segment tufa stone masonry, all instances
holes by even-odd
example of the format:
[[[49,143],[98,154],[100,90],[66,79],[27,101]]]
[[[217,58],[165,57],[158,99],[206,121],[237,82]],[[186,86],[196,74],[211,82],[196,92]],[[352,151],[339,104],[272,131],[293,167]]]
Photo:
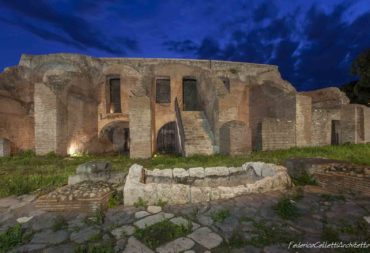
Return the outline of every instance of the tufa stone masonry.
[[[176,153],[184,155],[221,153],[234,155],[247,153],[253,150],[271,150],[302,146],[315,146],[348,143],[370,143],[370,108],[350,103],[348,98],[335,87],[315,91],[298,93],[291,84],[281,78],[277,66],[234,62],[203,60],[110,58],[99,58],[70,54],[53,54],[49,55],[23,55],[17,66],[6,68],[0,75],[0,156],[25,150],[33,150],[40,155],[52,152],[62,155],[82,153],[127,153],[133,158],[149,158],[155,153]]]

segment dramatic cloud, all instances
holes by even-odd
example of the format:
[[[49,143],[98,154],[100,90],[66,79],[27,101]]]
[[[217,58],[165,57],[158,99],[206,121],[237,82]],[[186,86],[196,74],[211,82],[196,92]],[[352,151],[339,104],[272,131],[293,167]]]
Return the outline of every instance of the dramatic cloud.
[[[349,72],[350,65],[354,58],[363,50],[370,47],[370,30],[363,27],[370,27],[370,9],[358,16],[348,18],[348,11],[352,5],[347,2],[343,4],[338,4],[328,11],[315,5],[302,14],[297,8],[281,16],[277,11],[276,7],[266,2],[257,6],[253,15],[253,25],[246,20],[240,19],[245,25],[242,29],[234,29],[230,25],[228,39],[221,48],[219,41],[206,36],[200,44],[195,48],[196,43],[190,40],[185,41],[193,47],[188,52],[175,47],[167,47],[168,50],[175,50],[186,53],[193,52],[195,57],[200,58],[230,60],[274,64],[278,65],[284,77],[294,84],[297,88],[303,90],[326,87],[332,85],[339,85],[349,81],[354,78]],[[175,40],[170,43],[176,45]],[[239,23],[238,27],[242,27]]]
[[[324,1],[314,0],[301,1],[235,0],[231,1],[217,0],[208,1],[196,0],[134,0],[130,1],[114,0],[39,0],[35,1],[13,0],[0,0],[0,28],[3,32],[0,39],[0,68],[18,63],[21,53],[37,54],[63,52],[71,52],[106,57],[157,57],[214,59],[273,64],[278,65],[283,77],[292,83],[297,89],[305,90],[343,84],[354,79],[349,72],[351,62],[362,51],[370,47],[370,9],[369,0],[328,0]]]
[[[93,48],[120,55],[125,54],[125,49],[137,49],[137,43],[131,39],[126,37],[121,37],[114,39],[110,39],[94,24],[90,24],[89,22],[73,13],[72,9],[62,12],[53,6],[49,5],[50,1],[32,1],[14,0],[10,1],[4,0],[0,0],[0,3],[4,6],[18,14],[20,16],[4,19],[1,20],[20,27],[46,40],[51,40],[76,46],[78,48]],[[91,1],[75,1],[80,3],[80,7],[85,6],[89,6],[89,9],[93,9],[98,8],[98,4]],[[24,20],[26,18],[36,21],[37,25],[32,25]]]

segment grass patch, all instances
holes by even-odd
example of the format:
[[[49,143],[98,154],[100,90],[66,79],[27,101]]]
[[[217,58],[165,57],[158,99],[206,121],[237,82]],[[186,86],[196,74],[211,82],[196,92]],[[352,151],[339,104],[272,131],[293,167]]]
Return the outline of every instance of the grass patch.
[[[59,216],[57,217],[56,217],[52,226],[53,232],[58,231],[67,227],[68,225],[66,221],[63,216]]]
[[[134,207],[138,208],[142,208],[146,209],[148,205],[148,201],[143,200],[141,197],[139,197],[137,202],[134,203]]]
[[[122,204],[123,202],[123,193],[120,191],[114,191],[110,196],[108,200],[108,208],[113,208],[118,206]]]
[[[225,166],[233,167],[239,166],[248,161],[259,161],[280,164],[286,159],[294,157],[318,157],[334,159],[338,159],[359,164],[370,165],[370,144],[352,144],[346,145],[317,147],[295,148],[284,150],[253,152],[249,155],[233,156],[221,155],[203,156],[199,155],[188,157],[158,155],[150,159],[131,159],[127,156],[119,155],[83,155],[76,157],[64,157],[58,156],[52,153],[44,156],[36,156],[32,151],[27,151],[20,154],[9,157],[0,157],[0,164],[0,198],[11,195],[21,195],[36,191],[46,192],[52,190],[57,187],[67,184],[68,176],[74,174],[77,166],[83,163],[94,160],[105,160],[111,162],[114,171],[127,171],[132,164],[138,163],[147,168],[157,168],[159,169],[181,167],[179,168],[202,167]]]
[[[92,244],[88,244],[86,245],[79,245],[79,246],[75,248],[74,253],[113,253],[114,251],[114,249],[112,245],[102,245]]]
[[[248,217],[242,217],[240,221],[252,222],[254,228],[252,231],[253,236],[249,239],[245,239],[242,231],[234,230],[227,244],[227,248],[230,250],[234,248],[241,248],[247,245],[251,245],[255,247],[262,248],[266,246],[280,244],[288,243],[291,241],[298,241],[300,236],[296,234],[285,229],[284,230],[284,226],[277,224],[268,224],[264,221],[256,221],[252,218]]]
[[[318,184],[315,178],[310,175],[306,172],[301,175],[301,176],[293,178],[292,180],[294,184],[294,185],[298,186],[311,185],[316,185]]]
[[[294,201],[286,197],[280,199],[278,203],[274,206],[274,210],[281,218],[285,219],[289,219],[291,220],[295,219],[300,216],[300,214],[298,209],[296,206]]]
[[[20,224],[18,224],[14,226],[9,228],[8,229],[5,233],[0,234],[0,253],[4,253],[8,252],[13,248],[17,246],[22,244],[27,241],[27,237],[26,239],[24,233]]]
[[[230,211],[227,209],[222,209],[224,210],[220,210],[216,212],[212,213],[211,217],[214,222],[222,222],[227,218],[230,216]]]
[[[163,221],[147,227],[143,229],[136,229],[134,235],[151,249],[155,249],[159,246],[175,239],[186,235],[190,233],[192,228],[191,222],[188,223],[189,226],[177,225],[167,220]]]
[[[168,201],[165,201],[161,199],[159,199],[156,204],[156,205],[161,207],[161,208],[165,207],[168,203]]]

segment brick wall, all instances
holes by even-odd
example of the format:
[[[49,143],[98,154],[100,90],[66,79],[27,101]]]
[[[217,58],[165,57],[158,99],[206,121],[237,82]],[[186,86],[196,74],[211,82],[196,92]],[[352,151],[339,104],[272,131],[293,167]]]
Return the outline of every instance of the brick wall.
[[[349,192],[354,193],[359,193],[370,197],[370,178],[365,176],[366,175],[361,175],[353,176],[348,173],[343,173],[333,172],[325,171],[327,172],[315,173],[313,175],[318,182],[320,186],[331,191],[341,193]]]
[[[358,125],[360,124],[359,119],[359,110],[358,105],[353,104],[349,104],[342,107],[341,112],[341,133],[340,135],[341,143],[359,143],[358,132],[359,128]]]
[[[150,158],[152,154],[151,131],[151,118],[150,101],[149,97],[143,96],[139,97],[135,96],[131,96],[129,100],[129,104],[130,134],[130,140],[131,138],[130,147],[130,158]]]
[[[268,118],[264,118],[262,124],[262,150],[267,150],[284,149],[296,146],[295,129],[295,121],[291,120],[282,119]]]
[[[237,155],[246,154],[250,153],[252,149],[251,146],[251,137],[250,128],[246,126],[244,122],[232,121],[227,123],[226,123],[221,127],[220,132],[220,153],[224,154]]]
[[[272,84],[267,83],[265,84],[251,87],[249,94],[249,106],[250,104],[249,113],[250,116],[249,121],[252,133],[252,144],[253,150],[261,150],[263,145],[262,130],[262,121],[266,118],[279,118],[288,120],[295,121],[296,113],[296,103],[295,94],[287,93],[280,89],[276,87]],[[265,134],[265,139],[267,136]]]

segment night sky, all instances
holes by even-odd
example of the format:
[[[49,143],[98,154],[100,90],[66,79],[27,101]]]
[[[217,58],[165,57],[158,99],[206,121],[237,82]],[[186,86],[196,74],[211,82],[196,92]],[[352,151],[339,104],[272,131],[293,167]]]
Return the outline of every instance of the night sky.
[[[308,90],[343,84],[356,78],[350,74],[350,66],[353,59],[363,50],[370,47],[370,0],[274,0],[120,0],[0,0],[0,69],[17,64],[22,53],[33,54],[42,54],[64,52],[85,54],[98,57],[146,57],[214,59],[273,64],[278,65],[283,77],[289,81],[299,90]]]

